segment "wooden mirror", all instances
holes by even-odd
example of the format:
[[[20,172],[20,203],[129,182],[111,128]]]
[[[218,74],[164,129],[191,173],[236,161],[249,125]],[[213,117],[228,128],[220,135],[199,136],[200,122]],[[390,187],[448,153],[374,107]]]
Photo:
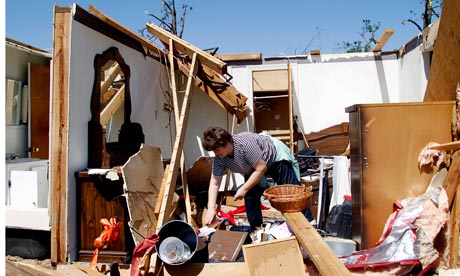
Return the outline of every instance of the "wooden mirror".
[[[91,100],[91,119],[88,124],[88,168],[108,168],[124,164],[130,156],[137,152],[144,141],[144,136],[141,125],[137,123],[132,123],[130,119],[131,113],[130,82],[130,68],[124,61],[117,48],[111,47],[101,54],[97,54],[94,61],[95,78],[93,88]]]

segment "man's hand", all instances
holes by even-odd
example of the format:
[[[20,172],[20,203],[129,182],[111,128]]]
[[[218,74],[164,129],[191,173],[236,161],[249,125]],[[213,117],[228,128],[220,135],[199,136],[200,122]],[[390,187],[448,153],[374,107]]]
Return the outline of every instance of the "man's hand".
[[[214,220],[216,215],[216,210],[214,209],[207,209],[205,216],[204,222],[206,225],[210,225]]]
[[[239,188],[234,196],[234,200],[236,201],[241,199],[245,199],[244,198],[247,192],[246,188],[244,186],[240,188]]]

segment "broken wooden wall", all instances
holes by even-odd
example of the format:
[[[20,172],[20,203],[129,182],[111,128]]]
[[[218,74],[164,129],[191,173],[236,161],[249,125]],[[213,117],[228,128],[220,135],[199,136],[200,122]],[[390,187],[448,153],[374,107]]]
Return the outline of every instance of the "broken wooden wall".
[[[460,81],[460,16],[460,1],[452,0],[445,0],[439,25],[439,28],[434,50],[431,68],[425,95],[424,101],[455,100],[455,93],[457,85]]]

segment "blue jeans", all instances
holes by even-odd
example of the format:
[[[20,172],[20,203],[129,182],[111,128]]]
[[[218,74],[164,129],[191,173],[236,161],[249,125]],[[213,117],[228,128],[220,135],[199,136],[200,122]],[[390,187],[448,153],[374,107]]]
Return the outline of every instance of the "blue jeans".
[[[263,220],[262,213],[260,203],[260,199],[265,189],[259,185],[255,185],[252,189],[247,192],[245,198],[246,213],[250,224],[253,230],[257,227],[261,227]],[[290,162],[286,160],[282,160],[272,164],[267,170],[266,175],[270,176],[278,185],[287,184],[291,184],[302,185],[297,178]],[[304,213],[308,220],[310,221],[314,219],[309,206],[308,206]],[[246,182],[250,175],[250,174],[244,176]]]

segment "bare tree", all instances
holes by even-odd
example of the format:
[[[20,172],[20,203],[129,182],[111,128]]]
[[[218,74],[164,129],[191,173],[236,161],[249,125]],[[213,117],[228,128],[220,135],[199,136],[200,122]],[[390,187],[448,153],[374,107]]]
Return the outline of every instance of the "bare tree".
[[[419,15],[411,9],[410,12],[416,19],[406,19],[402,21],[402,24],[410,23],[417,27],[417,28],[420,32],[427,27],[432,23],[432,17],[434,16],[437,18],[441,17],[440,16],[440,12],[444,3],[443,2],[445,1],[441,0],[420,0],[420,4],[424,3],[424,10],[421,15]],[[418,18],[422,20],[422,24],[421,25],[417,22]]]
[[[192,7],[186,4],[182,4],[181,10],[180,17],[178,17],[175,0],[162,0],[162,6],[161,15],[156,15],[153,13],[145,11],[145,14],[153,18],[157,22],[159,26],[179,37],[182,37],[185,27],[185,18],[188,13],[192,11]],[[146,32],[146,27],[139,31],[145,37],[152,38],[151,35]]]

